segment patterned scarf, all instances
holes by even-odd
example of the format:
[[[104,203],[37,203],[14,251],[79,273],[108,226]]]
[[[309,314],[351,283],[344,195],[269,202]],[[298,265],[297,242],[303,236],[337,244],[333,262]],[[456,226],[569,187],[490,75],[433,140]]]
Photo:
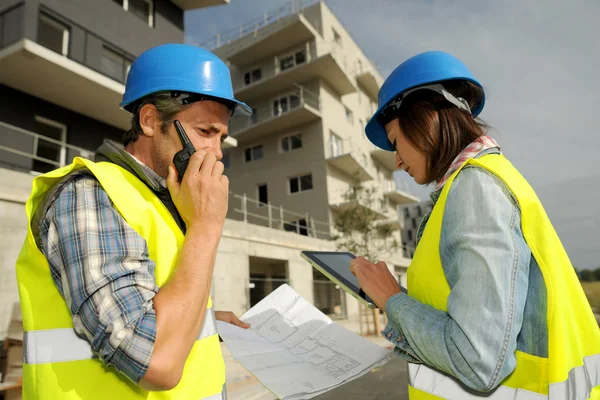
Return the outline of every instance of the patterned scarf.
[[[493,148],[500,148],[496,141],[489,136],[485,135],[478,138],[467,146],[453,161],[443,178],[436,183],[435,191],[442,187],[448,178],[465,163],[468,159],[476,157],[481,152]]]

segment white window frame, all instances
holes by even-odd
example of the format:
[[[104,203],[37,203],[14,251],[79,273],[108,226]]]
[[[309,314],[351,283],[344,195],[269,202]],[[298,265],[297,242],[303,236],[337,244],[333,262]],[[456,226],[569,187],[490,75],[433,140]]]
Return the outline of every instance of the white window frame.
[[[290,177],[287,180],[287,187],[288,195],[295,195],[306,192],[312,191],[314,188],[314,183],[312,175],[312,172],[308,172]],[[305,176],[311,176],[312,186],[312,188],[303,190],[301,186],[301,178]],[[298,180],[298,192],[291,192],[290,181],[294,179]]]
[[[148,22],[149,27],[153,28],[154,26],[154,0],[141,0],[149,4],[149,14],[147,24]],[[123,0],[123,7],[124,11],[129,12],[129,0]]]
[[[336,134],[332,131],[330,131],[329,144],[330,145],[331,157],[336,157],[340,156],[344,154],[344,139],[340,136]]]
[[[61,142],[60,149],[60,155],[58,161],[62,167],[66,165],[66,151],[67,129],[67,125],[57,121],[53,120],[38,115],[34,115],[34,120],[39,123],[61,129],[61,135],[59,141]],[[35,136],[33,151],[33,155],[37,156],[38,144],[38,140]],[[44,135],[39,134],[40,137]]]
[[[295,132],[287,134],[281,137],[279,143],[279,147],[280,153],[284,153],[282,154],[288,153],[302,149],[304,147],[304,143],[302,137],[302,133],[298,131],[299,132]],[[291,147],[291,137],[294,136],[300,136],[300,141],[301,139],[302,144],[299,148],[293,149]],[[286,138],[290,140],[289,145],[290,146],[288,151],[285,151],[283,147],[283,142]]]
[[[275,108],[271,106],[272,117],[278,117],[295,109],[302,105],[302,100],[300,92],[290,92],[283,95],[279,95],[272,100],[271,105],[273,106],[275,102],[278,102],[278,106],[279,112],[277,115],[275,112]],[[281,107],[281,99],[287,99],[288,106],[287,110],[283,111]],[[291,100],[292,96],[298,97],[298,105],[293,108]]]
[[[254,67],[247,70],[243,73],[242,78],[244,85],[244,86],[248,86],[260,81],[263,80],[263,75],[262,66],[257,66],[259,67]],[[261,76],[259,79],[254,80],[253,77],[253,72],[257,70],[260,70]],[[250,80],[249,84],[245,82],[245,75],[249,74]]]
[[[277,56],[276,60],[278,72],[282,72],[290,70],[300,65],[307,64],[309,60],[308,56],[309,52],[306,46],[304,47],[299,47],[292,51],[285,53],[281,56]],[[284,69],[281,68],[281,60],[291,56],[292,57],[294,65],[288,68]],[[304,52],[305,60],[303,63],[297,63],[296,58],[296,54],[300,52]]]
[[[68,26],[55,19],[50,16],[40,12],[39,20],[44,20],[44,22],[57,28],[63,31],[62,44],[61,54],[64,56],[68,56],[70,36],[70,30]]]
[[[260,144],[249,146],[245,148],[242,154],[243,162],[246,163],[254,162],[265,158],[265,152],[264,145]],[[254,154],[253,150],[257,147],[261,147],[262,149],[262,154],[263,154],[261,158],[254,158]],[[247,150],[250,149],[251,153],[251,158],[248,162],[246,159],[246,150]]]

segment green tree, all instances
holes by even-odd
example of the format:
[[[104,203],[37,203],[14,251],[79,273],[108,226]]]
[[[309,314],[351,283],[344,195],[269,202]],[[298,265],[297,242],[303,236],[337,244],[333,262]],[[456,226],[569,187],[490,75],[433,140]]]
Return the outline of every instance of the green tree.
[[[377,262],[385,254],[398,251],[400,242],[393,236],[394,228],[389,224],[384,222],[382,214],[374,210],[382,199],[378,198],[375,189],[359,186],[350,189],[343,194],[344,203],[334,215],[334,224],[337,234],[334,238],[340,251],[349,251],[358,256],[363,256],[373,262]]]
[[[593,271],[589,269],[584,269],[579,271],[579,276],[581,281],[590,282],[594,280],[594,271]]]
[[[593,271],[594,281],[600,281],[600,267],[597,268],[597,269]]]

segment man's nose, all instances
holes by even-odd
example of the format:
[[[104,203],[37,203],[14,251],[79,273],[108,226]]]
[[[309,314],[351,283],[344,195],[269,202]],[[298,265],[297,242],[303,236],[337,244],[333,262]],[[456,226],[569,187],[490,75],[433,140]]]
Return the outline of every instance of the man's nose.
[[[215,142],[217,143],[212,143],[210,148],[208,150],[215,155],[215,156],[219,161],[222,160],[223,156],[223,154],[221,146],[221,141],[219,140]]]

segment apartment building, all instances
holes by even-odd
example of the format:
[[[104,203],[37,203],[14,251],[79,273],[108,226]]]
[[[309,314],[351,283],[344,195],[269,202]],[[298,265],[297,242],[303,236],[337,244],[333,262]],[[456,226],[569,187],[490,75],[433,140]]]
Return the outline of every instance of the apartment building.
[[[231,190],[240,196],[231,196],[228,218],[249,220],[320,238],[331,238],[336,212],[348,206],[343,194],[358,186],[376,188],[376,200],[365,206],[379,214],[382,223],[391,225],[399,243],[402,223],[397,210],[400,205],[418,202],[418,198],[400,189],[393,178],[395,154],[374,148],[364,134],[364,126],[377,107],[377,94],[383,80],[375,65],[369,60],[344,27],[324,2],[295,0],[244,25],[200,45],[213,51],[230,65],[236,96],[254,108],[253,116],[232,121],[230,131],[239,146],[226,150],[224,160]],[[395,275],[402,277],[410,261],[400,251],[384,255]],[[257,276],[264,276],[262,262],[250,266]],[[285,282],[286,271],[282,266],[272,276]],[[321,291],[315,286],[315,297]]]
[[[401,234],[404,256],[408,258],[412,258],[416,249],[418,229],[424,216],[432,210],[433,204],[431,200],[403,206],[401,212],[404,223],[404,227],[402,230]]]
[[[70,163],[74,156],[92,157],[94,150],[107,138],[120,141],[123,131],[129,128],[130,115],[118,108],[129,68],[136,57],[150,47],[164,43],[184,41],[184,11],[219,4],[228,4],[228,0],[0,0],[0,341],[3,337],[12,305],[18,298],[14,267],[16,259],[26,233],[26,220],[24,205],[30,191],[33,176]]]

